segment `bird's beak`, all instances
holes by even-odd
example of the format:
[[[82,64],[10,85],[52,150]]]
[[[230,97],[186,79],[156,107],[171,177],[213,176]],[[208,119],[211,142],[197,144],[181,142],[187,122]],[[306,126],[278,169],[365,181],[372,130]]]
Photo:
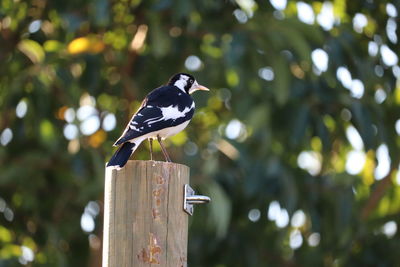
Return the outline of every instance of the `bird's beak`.
[[[198,90],[207,91],[208,91],[210,90],[206,87],[199,84],[195,81],[195,83],[193,85],[189,90],[189,94],[191,94]]]
[[[196,90],[210,91],[210,89],[206,87],[201,85],[197,85],[196,88]]]

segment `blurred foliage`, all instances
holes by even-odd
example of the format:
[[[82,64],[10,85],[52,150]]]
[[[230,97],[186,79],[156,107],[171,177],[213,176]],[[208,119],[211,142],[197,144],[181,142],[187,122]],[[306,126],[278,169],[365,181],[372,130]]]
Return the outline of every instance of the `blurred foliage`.
[[[197,208],[191,221],[188,262],[193,266],[398,266],[400,193],[398,169],[400,157],[400,96],[398,59],[394,51],[399,51],[396,33],[400,1],[354,1],[336,0],[332,2],[260,1],[249,0],[213,1],[69,0],[1,0],[0,5],[0,197],[0,266],[100,266],[101,250],[103,182],[104,164],[113,152],[112,144],[122,131],[129,118],[149,91],[163,83],[173,74],[182,71],[193,73],[199,82],[211,88],[211,94],[198,93],[194,96],[198,109],[187,131],[168,140],[174,161],[190,165],[192,183],[199,192],[213,197],[213,204]],[[147,145],[142,145],[135,155],[135,159],[149,159]]]

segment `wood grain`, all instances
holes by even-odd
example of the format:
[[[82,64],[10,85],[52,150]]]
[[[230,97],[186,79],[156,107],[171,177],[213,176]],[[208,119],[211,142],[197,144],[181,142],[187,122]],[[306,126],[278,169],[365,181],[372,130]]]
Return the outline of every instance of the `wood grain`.
[[[174,163],[151,161],[136,161],[130,160],[122,170],[114,170],[106,169],[105,186],[103,249],[103,267],[133,267],[152,266],[187,267],[187,246],[188,216],[183,210],[183,193],[184,184],[189,184],[189,167]]]

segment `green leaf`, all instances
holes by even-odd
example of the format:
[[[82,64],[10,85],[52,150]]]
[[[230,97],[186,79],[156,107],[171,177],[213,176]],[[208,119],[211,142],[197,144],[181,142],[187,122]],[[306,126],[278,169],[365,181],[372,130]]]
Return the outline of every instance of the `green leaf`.
[[[290,81],[290,77],[288,65],[284,58],[281,56],[275,56],[277,57],[273,57],[273,67],[275,75],[274,86],[274,93],[276,100],[279,105],[284,105],[287,101],[289,97],[290,93],[290,87],[289,89]]]
[[[64,45],[60,42],[56,40],[47,40],[44,44],[43,46],[45,51],[48,52],[57,52],[64,48]]]
[[[40,63],[44,60],[45,54],[45,53],[41,45],[35,41],[28,39],[26,39],[21,41],[18,45],[18,49],[24,54],[34,63]]]

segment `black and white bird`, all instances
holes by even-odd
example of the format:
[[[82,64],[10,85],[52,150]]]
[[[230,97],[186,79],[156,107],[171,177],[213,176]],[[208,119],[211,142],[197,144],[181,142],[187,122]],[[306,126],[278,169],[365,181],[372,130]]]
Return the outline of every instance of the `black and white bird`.
[[[137,112],[133,115],[120,138],[113,145],[119,147],[106,166],[118,169],[123,167],[133,153],[144,140],[149,139],[150,143],[150,152],[152,160],[152,140],[157,139],[160,145],[166,161],[170,162],[171,160],[162,142],[162,140],[178,133],[184,129],[188,124],[193,116],[195,108],[195,103],[190,95],[197,90],[209,91],[209,89],[199,84],[192,75],[184,73],[179,73],[171,77],[167,85],[155,89],[147,95]]]

